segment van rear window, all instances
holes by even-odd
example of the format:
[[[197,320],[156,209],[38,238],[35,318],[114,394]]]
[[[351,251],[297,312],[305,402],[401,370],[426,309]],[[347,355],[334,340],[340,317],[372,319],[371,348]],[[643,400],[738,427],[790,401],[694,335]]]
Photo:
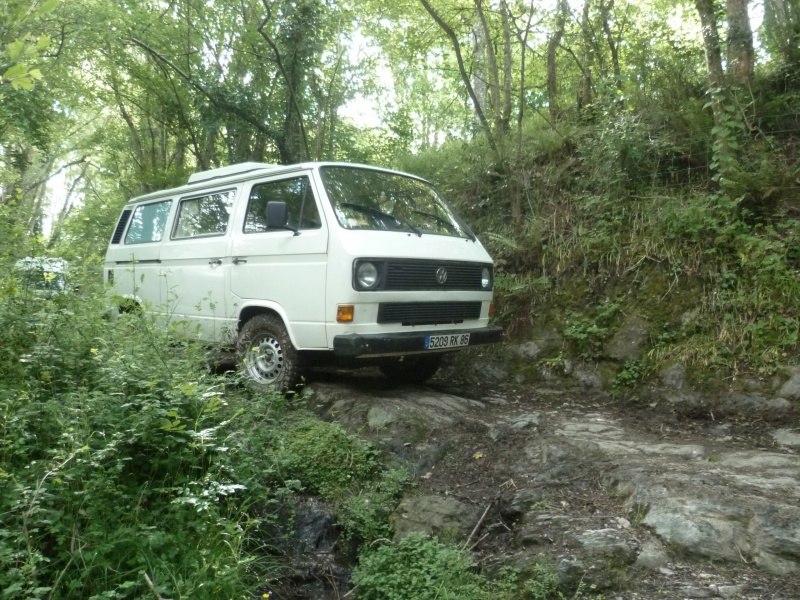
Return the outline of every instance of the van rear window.
[[[172,200],[158,202],[136,206],[133,212],[125,239],[125,244],[136,244],[158,242],[162,240],[171,206]]]

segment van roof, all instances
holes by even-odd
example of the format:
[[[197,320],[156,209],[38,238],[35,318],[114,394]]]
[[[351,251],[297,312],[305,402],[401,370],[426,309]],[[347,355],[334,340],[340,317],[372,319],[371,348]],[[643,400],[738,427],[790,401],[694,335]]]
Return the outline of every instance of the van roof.
[[[338,162],[310,162],[287,165],[280,165],[257,162],[244,162],[192,174],[185,185],[153,192],[129,199],[126,204],[132,204],[147,200],[177,195],[203,188],[203,184],[221,184],[230,183],[274,172],[290,172],[296,170],[315,168],[322,166],[344,166],[364,168],[399,173],[398,171],[370,165]]]
[[[214,179],[247,173],[259,170],[270,170],[279,169],[280,165],[256,162],[244,162],[223,167],[195,173],[190,176],[188,180],[189,185]]]

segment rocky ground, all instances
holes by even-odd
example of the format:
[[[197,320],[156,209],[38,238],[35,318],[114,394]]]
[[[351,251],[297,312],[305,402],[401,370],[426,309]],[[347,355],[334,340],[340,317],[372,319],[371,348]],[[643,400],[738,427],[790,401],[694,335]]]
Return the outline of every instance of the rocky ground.
[[[577,597],[594,592],[606,599],[666,599],[727,598],[785,600],[800,599],[800,429],[796,404],[769,394],[735,394],[710,402],[684,391],[680,373],[662,376],[663,389],[650,390],[629,401],[614,400],[600,389],[573,383],[526,384],[507,381],[484,387],[445,369],[427,386],[389,386],[375,371],[316,373],[303,396],[317,413],[374,442],[410,467],[416,481],[415,490],[403,499],[394,517],[397,536],[419,529],[463,544],[473,552],[476,561],[488,574],[504,565],[525,568],[543,558],[556,567],[564,588]],[[313,597],[343,597],[348,589],[330,589],[324,593],[318,589]]]

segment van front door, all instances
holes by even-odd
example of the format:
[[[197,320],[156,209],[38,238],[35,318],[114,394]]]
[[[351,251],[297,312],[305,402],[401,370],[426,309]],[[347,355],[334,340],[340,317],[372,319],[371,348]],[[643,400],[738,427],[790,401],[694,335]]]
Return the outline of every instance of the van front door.
[[[231,290],[235,301],[243,306],[251,305],[273,308],[285,318],[288,331],[299,349],[327,348],[325,325],[325,300],[328,232],[311,179],[305,174],[256,182],[245,188],[248,200],[240,203],[240,210],[236,220],[236,231],[231,240]],[[267,204],[272,201],[284,201],[287,206],[287,227],[294,229],[269,229],[266,216]]]
[[[196,327],[200,338],[210,341],[221,341],[225,339],[232,323],[226,292],[229,276],[230,261],[226,258],[229,239],[228,233],[236,190],[228,189],[180,199],[170,242],[164,249],[161,256],[164,269],[168,296],[167,303],[172,313],[172,321],[185,322],[189,334],[193,334]]]

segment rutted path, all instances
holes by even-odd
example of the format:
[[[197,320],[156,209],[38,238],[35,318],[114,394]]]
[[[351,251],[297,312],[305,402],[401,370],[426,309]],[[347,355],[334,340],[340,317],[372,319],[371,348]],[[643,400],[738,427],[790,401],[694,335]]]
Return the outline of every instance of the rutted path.
[[[394,518],[398,536],[410,530],[424,530],[465,543],[488,572],[505,565],[524,568],[543,558],[555,566],[567,589],[603,592],[605,598],[741,598],[787,600],[800,598],[800,438],[796,414],[785,413],[777,424],[739,417],[692,419],[657,403],[620,404],[597,392],[508,385],[489,390],[455,388],[439,381],[430,386],[389,388],[377,377],[336,373],[309,383],[309,405],[322,415],[371,440],[408,465],[417,480],[416,491],[403,500]]]

